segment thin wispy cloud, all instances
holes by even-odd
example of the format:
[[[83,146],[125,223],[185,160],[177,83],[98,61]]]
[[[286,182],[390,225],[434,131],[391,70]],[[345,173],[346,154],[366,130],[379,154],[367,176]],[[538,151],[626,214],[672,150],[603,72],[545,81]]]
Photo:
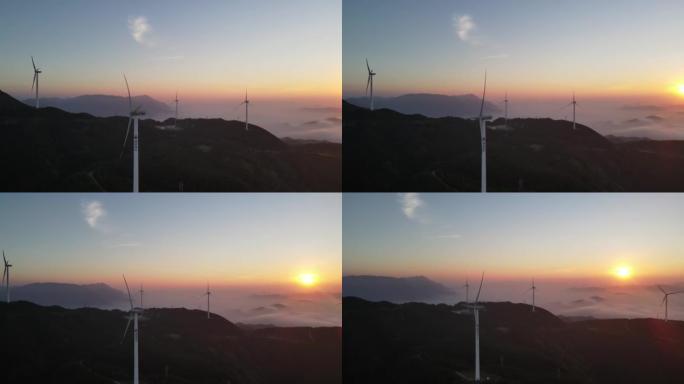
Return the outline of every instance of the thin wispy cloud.
[[[405,216],[411,219],[417,219],[417,210],[425,204],[418,193],[403,193],[399,195],[399,201],[401,209]]]
[[[454,25],[458,38],[462,41],[473,44],[477,43],[473,36],[473,32],[476,28],[475,20],[469,15],[462,15],[458,16],[454,16]]]
[[[499,54],[487,56],[483,57],[483,60],[501,60],[509,58],[509,55],[504,53],[500,54]]]
[[[104,207],[102,203],[98,201],[91,201],[82,204],[82,211],[84,218],[87,224],[92,228],[97,229],[101,229],[101,219],[107,215],[107,212]]]
[[[429,239],[460,239],[461,237],[461,235],[456,233],[454,234],[445,234],[428,236]]]
[[[129,17],[128,24],[129,30],[134,40],[140,44],[145,45],[152,45],[150,38],[150,34],[152,29],[146,17],[142,16],[138,16],[136,17]]]

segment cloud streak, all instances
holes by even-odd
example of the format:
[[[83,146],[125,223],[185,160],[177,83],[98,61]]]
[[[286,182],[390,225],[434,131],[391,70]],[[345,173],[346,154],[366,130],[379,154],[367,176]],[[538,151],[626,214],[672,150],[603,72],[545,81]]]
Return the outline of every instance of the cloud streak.
[[[417,210],[425,204],[418,193],[403,193],[399,195],[399,201],[401,209],[405,216],[411,219],[417,219]]]
[[[457,35],[460,40],[469,43],[474,44],[475,42],[471,33],[476,29],[476,25],[473,19],[470,15],[463,15],[459,16],[454,16],[454,26],[456,30]]]
[[[128,27],[132,37],[137,42],[142,45],[152,45],[151,41],[149,40],[149,36],[152,29],[146,17],[142,16],[135,17],[129,17],[128,23]]]
[[[91,201],[86,203],[82,204],[82,210],[86,223],[92,228],[97,229],[101,219],[107,215],[107,213],[102,203],[98,201]]]

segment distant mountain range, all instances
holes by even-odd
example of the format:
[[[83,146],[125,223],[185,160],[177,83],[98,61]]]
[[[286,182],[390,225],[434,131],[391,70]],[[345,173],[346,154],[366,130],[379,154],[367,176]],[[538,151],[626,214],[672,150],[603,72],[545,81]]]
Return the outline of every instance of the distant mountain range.
[[[208,320],[204,311],[183,309],[151,308],[144,311],[140,325],[140,382],[145,383],[221,383],[244,384],[277,383],[341,383],[341,327],[312,328],[308,327],[243,329],[215,314]],[[6,352],[1,362],[3,383],[122,383],[131,382],[133,366],[132,333],[122,340],[127,321],[127,313],[117,310],[83,309],[66,309],[59,307],[45,307],[23,302],[0,303],[0,316],[4,330],[2,346]]]
[[[68,112],[77,113],[87,113],[99,117],[122,116],[128,116],[129,112],[129,102],[127,97],[108,95],[84,95],[80,96],[67,98],[40,98],[40,107],[54,107]],[[148,117],[165,116],[172,112],[172,107],[149,96],[145,95],[131,97],[134,108],[140,105]],[[35,106],[35,98],[30,99],[26,99],[22,102],[30,106]]]
[[[56,305],[68,308],[87,307],[105,307],[127,302],[127,296],[121,291],[115,289],[103,283],[83,285],[56,283],[34,283],[21,286],[13,287],[11,291],[13,300],[23,300],[42,305]]]
[[[510,119],[506,128],[501,118],[488,122],[487,145],[488,191],[515,192],[623,191],[628,192],[684,191],[684,141],[632,140],[609,140],[592,129],[579,123],[574,131],[571,122],[548,119]],[[343,185],[345,191],[426,191],[480,191],[481,153],[479,126],[477,120],[452,117],[432,118],[419,115],[409,115],[386,109],[371,111],[343,101]]]
[[[218,119],[181,119],[175,128],[173,118],[162,121],[146,119],[140,121],[140,190],[144,192],[169,192],[182,190],[186,192],[224,192],[235,191],[258,192],[265,191],[320,192],[341,191],[341,144],[326,142],[298,142],[294,140],[283,141],[266,130],[254,125],[245,130],[243,122]],[[130,137],[122,156],[122,146],[126,132],[128,120],[126,116],[102,118],[83,113],[76,114],[50,107],[35,109],[0,91],[0,172],[2,176],[0,190],[17,192],[104,191],[132,191],[132,141]]]
[[[459,117],[470,118],[479,116],[481,104],[481,97],[471,94],[450,96],[446,95],[421,93],[422,94],[408,94],[395,97],[374,97],[374,110],[385,108],[406,114],[420,114],[429,117]],[[369,98],[365,97],[345,98],[348,103],[365,108],[369,108]],[[501,112],[500,108],[491,102],[485,101],[484,113],[487,115],[493,115]]]
[[[343,276],[343,296],[352,296],[362,298],[373,301],[387,301],[399,303],[413,301],[426,301],[443,300],[455,293],[452,290],[423,276],[395,278],[396,277],[372,276]]]
[[[484,382],[504,384],[552,384],[643,383],[668,384],[681,382],[681,368],[684,364],[684,322],[649,319],[574,320],[567,322],[539,307],[533,313],[529,305],[504,302],[486,303],[480,313],[480,343],[481,375]],[[372,302],[346,296],[343,300],[343,375],[345,383],[472,383],[474,375],[474,324],[472,312],[462,303],[456,305],[412,303],[406,304],[393,304],[386,302]]]

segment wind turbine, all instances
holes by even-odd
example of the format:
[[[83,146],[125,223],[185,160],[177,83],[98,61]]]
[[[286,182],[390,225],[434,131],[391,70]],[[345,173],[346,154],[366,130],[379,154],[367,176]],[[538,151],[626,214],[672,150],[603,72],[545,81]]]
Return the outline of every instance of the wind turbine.
[[[664,294],[663,300],[661,302],[661,306],[663,302],[664,304],[665,302],[665,320],[667,323],[668,319],[668,300],[669,296],[675,294],[684,293],[684,290],[674,291],[670,292],[666,292],[661,286],[658,286],[659,290]]]
[[[140,308],[143,308],[143,297],[144,289],[143,291],[143,286],[141,283],[139,292],[140,294]]]
[[[535,312],[535,295],[536,287],[534,281],[534,279],[532,279],[532,285],[530,289],[528,289],[532,291],[532,312]]]
[[[467,278],[466,281],[465,285],[462,286],[465,287],[466,291],[466,304],[469,303],[469,282]]]
[[[205,294],[207,297],[207,319],[210,319],[210,298],[211,292],[209,288],[209,284],[207,282],[207,290]]]
[[[175,103],[175,113],[174,126],[174,130],[177,126],[178,114],[178,102],[179,104],[178,96],[178,92],[176,92],[176,96],[174,101]]]
[[[247,94],[247,90],[245,90],[245,98],[243,102],[238,105],[240,106],[244,104],[245,106],[245,130],[247,130],[249,129],[248,120],[248,109],[250,101],[249,100]]]
[[[121,341],[122,343],[126,336],[132,319],[134,324],[134,331],[133,335],[134,339],[134,359],[133,357],[134,362],[133,383],[135,384],[139,384],[139,368],[138,347],[139,335],[138,320],[139,316],[142,312],[142,308],[134,307],[131,294],[126,280],[124,275],[123,277],[126,287],[129,298],[130,306],[131,308],[129,312],[130,316],[125,330]]]
[[[486,192],[487,190],[486,183],[487,179],[486,170],[486,120],[492,117],[488,116],[483,116],[485,100],[486,93],[487,77],[487,71],[485,71],[484,85],[481,106],[479,117],[479,121],[481,136],[482,157],[481,162],[481,192]]]
[[[370,110],[373,111],[374,109],[373,85],[373,78],[376,74],[376,73],[372,71],[369,65],[367,58],[366,57],[366,61],[368,73],[368,77],[366,91],[366,96],[368,96],[368,92],[370,87]]]
[[[12,267],[12,265],[8,263],[8,262],[5,256],[4,249],[3,252],[3,257],[4,265],[3,278],[2,283],[6,283],[6,297],[7,303],[10,303],[10,288],[9,284],[10,278],[10,267]]]
[[[571,104],[572,104],[573,108],[573,130],[577,129],[576,128],[576,104],[577,104],[575,96],[575,92],[573,90],[573,96]]]
[[[480,356],[479,352],[480,348],[479,337],[479,310],[485,307],[479,304],[479,297],[480,295],[484,277],[484,273],[483,271],[480,285],[478,291],[475,302],[472,304],[468,304],[467,307],[473,309],[474,320],[475,330],[475,382],[478,383],[480,382]]]
[[[39,108],[39,76],[42,72],[42,70],[36,67],[33,57],[34,56],[31,56],[34,72],[34,76],[32,86],[32,92],[35,85],[35,94],[36,108]]]
[[[123,154],[131,126],[131,122],[134,122],[133,151],[133,192],[139,192],[139,139],[138,135],[139,117],[145,115],[145,112],[141,110],[141,105],[133,109],[132,100],[129,86],[125,74],[123,74],[128,93],[129,107],[129,117],[128,126],[120,157],[121,158]]]
[[[504,99],[505,107],[505,125],[504,125],[507,129],[508,123],[508,101],[509,103],[507,92],[506,90],[505,97],[505,101]]]

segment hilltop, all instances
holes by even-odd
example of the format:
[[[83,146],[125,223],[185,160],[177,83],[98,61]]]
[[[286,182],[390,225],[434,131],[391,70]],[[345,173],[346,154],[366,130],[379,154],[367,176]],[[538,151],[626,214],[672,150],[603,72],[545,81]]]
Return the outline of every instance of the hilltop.
[[[243,122],[218,119],[180,119],[175,129],[172,118],[162,122],[144,118],[140,123],[140,189],[144,192],[180,191],[181,187],[185,192],[238,191],[339,191],[341,187],[341,143],[301,143],[285,142],[264,129],[254,125],[245,131]],[[0,169],[3,175],[0,190],[17,192],[60,191],[132,191],[132,139],[128,142],[122,158],[120,156],[128,122],[128,116],[102,118],[83,113],[72,113],[50,107],[34,109],[0,91]]]
[[[567,322],[538,306],[533,313],[530,305],[505,302],[485,302],[480,315],[481,365],[483,380],[493,383],[664,383],[678,382],[684,362],[684,322],[649,319],[575,320]],[[343,321],[345,329],[343,344],[343,362],[345,383],[391,382],[396,383],[472,383],[474,360],[474,325],[472,313],[461,303],[456,305],[411,303],[395,304],[384,302],[372,302],[346,296],[343,300]],[[376,369],[380,361],[384,369]]]
[[[481,97],[472,94],[460,95],[447,95],[423,93],[401,95],[396,97],[374,97],[374,105],[375,109],[381,109],[386,108],[406,114],[419,114],[430,117],[469,117],[478,116],[481,105]],[[346,98],[345,101],[359,107],[368,108],[369,104],[369,97]],[[500,108],[491,102],[485,101],[484,113],[488,115],[500,113]]]
[[[208,320],[204,311],[173,308],[153,308],[144,310],[144,317],[140,324],[140,368],[141,382],[152,383],[341,383],[341,331],[340,327],[318,328],[303,327],[293,328],[268,327],[250,330],[240,328],[226,319],[214,314]],[[9,304],[0,303],[0,316],[3,320],[3,348],[9,352],[2,360],[3,377],[10,383],[48,382],[96,383],[130,382],[132,374],[132,340],[131,333],[122,341],[122,336],[128,320],[125,312],[87,308],[72,310],[55,306],[45,307],[26,302],[13,302]]]
[[[77,113],[87,113],[99,117],[122,116],[127,116],[129,111],[129,101],[127,97],[108,95],[83,95],[69,98],[40,98],[40,103],[41,107],[54,107],[68,112]],[[132,97],[132,103],[135,107],[141,106],[148,116],[169,115],[174,110],[166,104],[146,95]],[[26,105],[35,106],[35,99],[31,98],[23,101]]]
[[[684,167],[684,141],[631,140],[627,141],[610,140],[592,129],[579,123],[574,131],[571,122],[548,119],[510,119],[506,128],[502,118],[488,123],[487,140],[488,190],[496,192],[573,191],[683,191],[684,187],[681,171]],[[453,117],[432,118],[417,114],[408,115],[387,109],[371,111],[343,101],[344,191],[480,191],[480,137],[479,126],[476,120]]]
[[[440,300],[448,296],[453,296],[454,292],[450,289],[439,283],[433,281],[423,276],[407,277],[365,276],[343,276],[343,292],[348,296],[354,296],[373,301],[384,300],[395,302],[420,301],[431,301]]]

